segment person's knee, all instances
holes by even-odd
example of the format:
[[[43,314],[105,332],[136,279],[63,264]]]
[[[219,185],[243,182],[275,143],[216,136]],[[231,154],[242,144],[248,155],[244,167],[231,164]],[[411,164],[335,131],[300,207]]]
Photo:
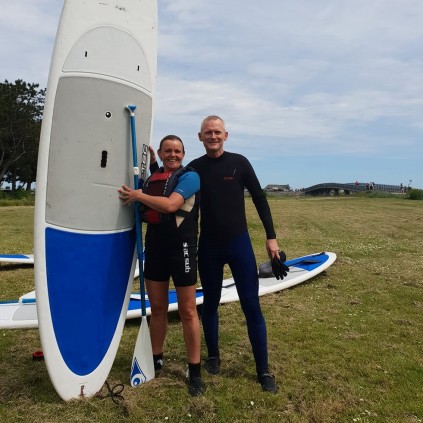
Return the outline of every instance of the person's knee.
[[[246,316],[247,321],[260,322],[262,322],[263,318],[263,317],[258,297],[250,297],[243,300],[242,299],[241,306],[243,311],[245,316]]]
[[[184,307],[179,307],[179,314],[182,322],[185,323],[190,323],[198,321],[198,314],[197,310],[196,305],[192,306]]]
[[[151,309],[151,314],[153,317],[162,316],[164,315],[167,316],[168,308],[168,306],[169,305],[158,302],[159,303],[150,303]]]

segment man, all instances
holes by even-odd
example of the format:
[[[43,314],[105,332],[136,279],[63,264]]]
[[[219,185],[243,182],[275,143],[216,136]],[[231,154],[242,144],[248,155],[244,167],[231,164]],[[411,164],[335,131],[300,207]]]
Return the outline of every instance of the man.
[[[241,306],[247,322],[248,333],[255,361],[258,380],[264,391],[278,392],[274,377],[269,374],[268,361],[266,324],[260,307],[258,293],[258,279],[256,261],[248,231],[245,211],[244,190],[248,189],[265,229],[267,238],[266,247],[269,257],[279,259],[279,251],[269,206],[252,166],[244,156],[224,151],[224,144],[229,136],[223,120],[217,116],[208,116],[203,120],[198,137],[205,147],[206,155],[194,160],[188,165],[196,170],[200,177],[200,214],[201,218],[198,257],[199,272],[204,294],[204,302],[202,308],[202,322],[208,353],[204,368],[213,375],[220,372],[220,361],[218,337],[218,309],[222,286],[224,265],[228,264],[232,272],[240,300]]]

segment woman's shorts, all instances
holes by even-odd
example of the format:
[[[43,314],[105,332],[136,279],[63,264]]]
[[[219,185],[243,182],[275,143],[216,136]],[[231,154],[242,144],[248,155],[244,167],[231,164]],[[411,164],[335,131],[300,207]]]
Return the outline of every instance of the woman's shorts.
[[[197,245],[191,245],[187,242],[182,242],[180,246],[172,245],[167,247],[163,245],[146,245],[145,253],[144,274],[144,278],[154,281],[160,281],[167,282],[171,277],[175,287],[191,286],[197,284]]]

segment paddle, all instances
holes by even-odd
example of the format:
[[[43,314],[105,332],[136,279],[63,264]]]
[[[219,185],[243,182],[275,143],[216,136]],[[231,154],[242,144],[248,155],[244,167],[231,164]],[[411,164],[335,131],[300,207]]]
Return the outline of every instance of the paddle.
[[[142,229],[139,213],[138,203],[134,203],[134,213],[136,233],[136,237],[137,253],[139,265],[139,275],[142,317],[140,328],[136,342],[133,355],[130,378],[131,386],[135,387],[154,378],[155,374],[153,358],[152,348],[149,330],[146,314],[145,291],[143,272],[143,256]],[[134,177],[134,189],[141,187],[146,175],[148,146],[143,144],[142,149],[141,178],[141,185],[138,180],[139,170],[138,166],[136,137],[135,124],[135,112],[136,106],[131,105],[126,107],[130,113],[130,119],[133,159]]]

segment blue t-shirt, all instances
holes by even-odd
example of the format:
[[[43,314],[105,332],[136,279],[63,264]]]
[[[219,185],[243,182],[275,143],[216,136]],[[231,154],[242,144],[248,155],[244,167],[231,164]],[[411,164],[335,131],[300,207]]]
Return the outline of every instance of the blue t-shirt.
[[[199,175],[195,172],[191,171],[187,171],[178,178],[178,182],[173,192],[177,192],[186,200],[193,196],[195,194],[200,191],[200,180]]]

